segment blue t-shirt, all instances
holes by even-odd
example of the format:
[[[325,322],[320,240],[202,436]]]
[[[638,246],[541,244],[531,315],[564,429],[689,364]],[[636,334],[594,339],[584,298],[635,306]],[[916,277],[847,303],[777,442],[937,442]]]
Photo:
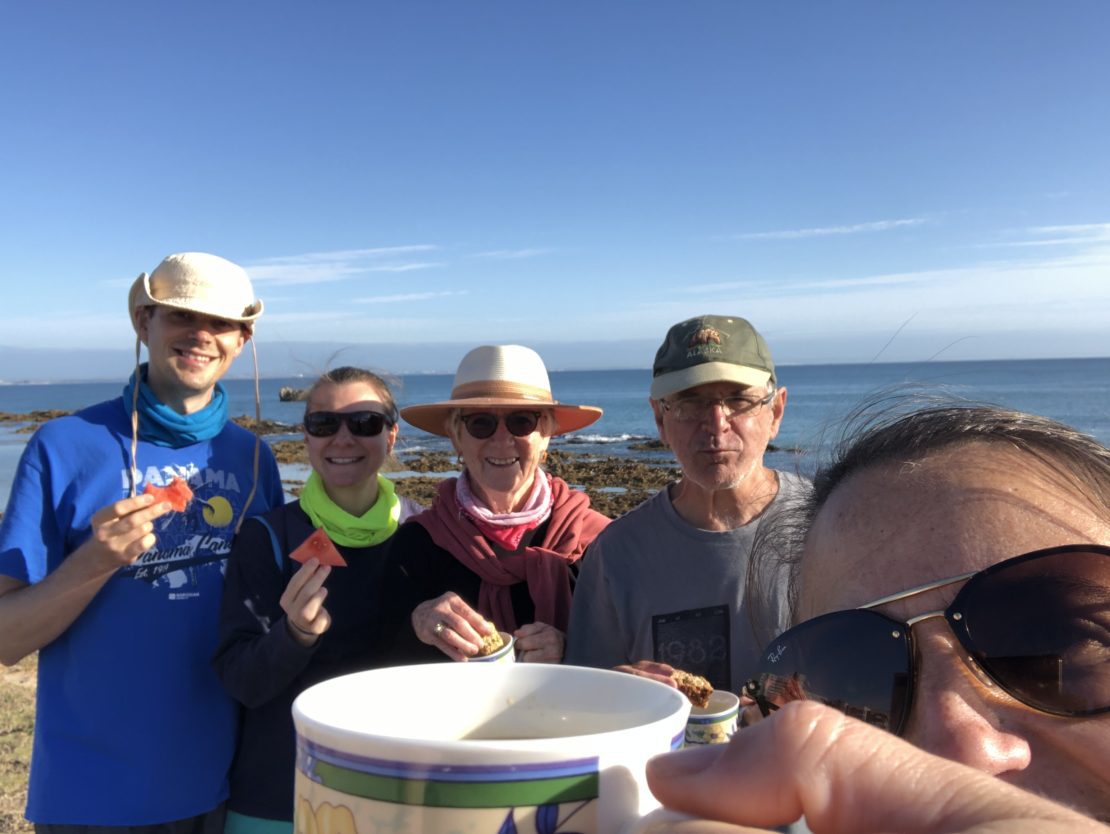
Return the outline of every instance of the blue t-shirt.
[[[38,824],[141,825],[178,820],[210,811],[226,798],[228,768],[236,742],[236,708],[209,664],[216,645],[223,572],[237,521],[251,488],[255,436],[231,422],[212,440],[174,449],[140,442],[137,449],[138,489],[180,476],[188,481],[196,496],[183,513],[172,512],[155,521],[156,546],[111,577],[69,628],[39,652],[37,707],[27,817]],[[38,583],[89,537],[92,514],[129,494],[130,422],[120,398],[44,424],[31,438],[18,466],[0,532],[0,574]],[[263,443],[257,490],[248,514],[260,514],[284,501],[277,464]]]

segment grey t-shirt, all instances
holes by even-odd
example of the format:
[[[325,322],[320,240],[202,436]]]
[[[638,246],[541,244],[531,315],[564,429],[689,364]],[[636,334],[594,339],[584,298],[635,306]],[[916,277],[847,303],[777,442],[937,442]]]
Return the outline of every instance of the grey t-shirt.
[[[587,549],[575,589],[565,655],[565,663],[607,668],[648,658],[707,677],[716,688],[737,692],[755,671],[761,649],[745,601],[745,582],[757,527],[788,503],[799,498],[809,485],[803,477],[778,471],[779,493],[758,519],[742,527],[723,532],[707,531],[691,526],[676,513],[666,488],[608,526]],[[774,634],[787,623],[785,588],[765,604],[771,622],[760,625],[760,634]]]

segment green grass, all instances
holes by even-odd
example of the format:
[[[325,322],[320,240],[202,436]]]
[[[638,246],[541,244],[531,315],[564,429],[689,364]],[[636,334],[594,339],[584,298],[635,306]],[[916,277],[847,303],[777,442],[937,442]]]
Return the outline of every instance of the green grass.
[[[35,684],[37,668],[37,655],[32,655],[11,668],[0,668],[0,834],[27,834],[34,829],[23,817],[31,752],[34,720]]]

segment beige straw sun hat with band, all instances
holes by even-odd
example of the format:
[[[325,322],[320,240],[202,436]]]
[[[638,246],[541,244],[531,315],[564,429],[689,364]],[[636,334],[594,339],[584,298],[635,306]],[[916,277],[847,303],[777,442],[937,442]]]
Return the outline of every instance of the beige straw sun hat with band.
[[[553,398],[547,370],[540,356],[532,349],[517,344],[476,347],[465,355],[457,368],[450,400],[427,404],[407,406],[400,411],[402,418],[413,426],[435,435],[448,436],[447,419],[453,409],[496,408],[519,408],[549,411],[555,420],[555,435],[577,430],[592,424],[602,416],[602,408],[561,403]]]
[[[230,261],[212,254],[197,252],[186,252],[167,256],[149,275],[144,272],[134,282],[129,293],[128,308],[133,327],[138,330],[138,312],[144,307],[153,305],[166,306],[245,324],[250,328],[263,311],[263,301],[255,299],[251,282],[245,270]]]

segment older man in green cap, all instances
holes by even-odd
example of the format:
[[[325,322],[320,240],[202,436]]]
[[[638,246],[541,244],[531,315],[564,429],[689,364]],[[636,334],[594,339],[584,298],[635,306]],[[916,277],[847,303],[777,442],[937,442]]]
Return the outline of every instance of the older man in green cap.
[[[587,550],[574,595],[565,662],[602,667],[620,667],[669,682],[674,667],[706,677],[716,688],[738,692],[754,668],[762,640],[754,633],[745,599],[747,567],[759,522],[807,489],[807,482],[799,476],[766,467],[763,456],[780,427],[787,401],[787,389],[778,385],[771,353],[762,337],[748,321],[738,317],[704,315],[673,325],[655,356],[650,401],[659,435],[681,464],[682,477],[607,527]],[[770,600],[770,617],[780,617],[780,600]]]
[[[38,699],[27,814],[40,834],[69,834],[106,827],[173,834],[222,832],[227,771],[235,746],[237,710],[208,663],[215,646],[224,564],[238,520],[282,503],[283,493],[274,457],[252,434],[229,421],[227,395],[219,381],[246,345],[262,309],[245,271],[227,260],[201,252],[167,256],[152,273],[139,275],[129,293],[128,313],[136,335],[136,370],[121,396],[43,425],[31,439],[19,463],[0,533],[0,658],[6,665],[39,651]],[[147,491],[172,485],[188,504],[175,506]],[[148,362],[138,365],[140,343],[147,347]]]

